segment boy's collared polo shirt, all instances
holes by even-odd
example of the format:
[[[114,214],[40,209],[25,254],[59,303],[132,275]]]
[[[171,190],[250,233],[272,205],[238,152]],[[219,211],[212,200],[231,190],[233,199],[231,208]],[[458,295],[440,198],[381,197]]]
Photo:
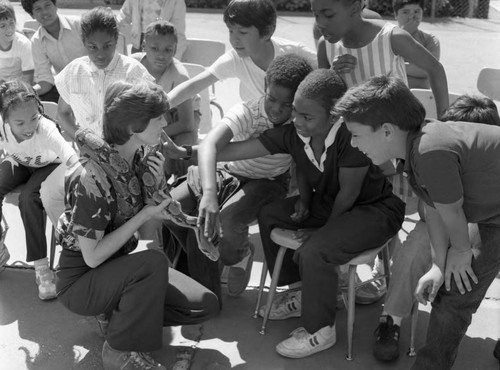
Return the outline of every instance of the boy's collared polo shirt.
[[[76,19],[68,17],[62,15],[58,15],[60,26],[60,31],[57,39],[50,35],[44,27],[39,28],[32,38],[32,52],[35,68],[35,81],[38,82],[44,81],[53,84],[55,84],[52,70],[52,67],[57,75],[65,66],[75,59],[86,55],[87,53],[81,38],[81,32],[80,19]]]
[[[215,61],[207,70],[221,81],[230,78],[238,78],[240,81],[240,96],[243,101],[247,101],[253,99],[257,99],[265,94],[265,71],[256,65],[250,57],[240,57],[233,48]],[[302,44],[273,36],[271,39],[274,47],[274,58],[287,54],[296,54],[305,58],[310,63],[313,68],[317,68],[317,60],[316,53]]]
[[[147,80],[151,82],[155,82],[153,78],[142,64],[134,59],[115,52],[113,59],[106,68],[102,69],[97,68],[90,60],[88,56],[81,57],[76,59],[66,66],[55,78],[55,83],[60,95],[66,103],[70,105],[75,116],[76,123],[83,128],[89,128],[98,134],[102,134],[102,118],[104,106],[104,99],[107,88],[115,81],[125,81],[131,83],[136,83]]]
[[[364,167],[369,167],[358,197],[355,203],[359,205],[373,203],[384,198],[392,196],[392,188],[379,169],[360,151],[350,145],[351,135],[343,122],[338,129],[333,142],[326,150],[326,157],[323,162],[323,172],[311,162],[305,148],[306,143],[298,136],[294,125],[287,125],[268,130],[258,138],[270,153],[290,153],[295,161],[302,174],[316,193],[324,199],[325,207],[331,208],[340,189],[338,174],[341,167],[349,168]]]
[[[484,223],[500,225],[500,127],[476,123],[462,122],[442,122],[431,120],[426,120],[417,132],[408,132],[407,142],[405,168],[410,184],[419,197],[430,206],[434,206],[434,202],[445,204],[451,204],[463,198],[463,208],[467,221],[473,223]]]
[[[265,98],[263,95],[261,98],[238,104],[231,108],[225,115],[221,122],[226,125],[233,132],[233,137],[232,141],[236,142],[259,137],[261,134],[274,126],[269,120],[265,111]],[[261,179],[263,178],[272,179],[284,173],[289,169],[291,162],[291,156],[288,154],[276,154],[250,159],[230,162],[226,163],[225,167],[230,173],[252,179]],[[293,119],[291,118],[282,125],[289,125]]]

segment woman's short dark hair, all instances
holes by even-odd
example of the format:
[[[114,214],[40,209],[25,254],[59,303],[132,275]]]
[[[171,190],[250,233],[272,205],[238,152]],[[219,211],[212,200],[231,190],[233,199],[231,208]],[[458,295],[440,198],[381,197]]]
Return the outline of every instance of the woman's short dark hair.
[[[16,22],[16,18],[14,9],[12,4],[7,0],[0,0],[0,21],[10,19],[14,19]]]
[[[112,36],[117,40],[119,35],[119,32],[117,20],[111,8],[99,6],[92,9],[83,14],[81,18],[81,34],[83,41],[87,38],[92,34],[96,32],[104,32]]]
[[[147,127],[151,119],[156,118],[166,113],[169,107],[166,92],[159,86],[151,82],[130,83],[123,81],[116,81],[109,86],[106,92],[103,119],[103,136],[105,141],[111,144],[123,145],[128,141],[133,133],[139,133],[144,131]]]
[[[259,36],[271,35],[274,33],[277,17],[276,10],[272,1],[268,0],[232,0],[227,6],[224,11],[223,18],[224,22],[228,25],[230,24],[237,25],[244,27],[250,27],[255,26],[259,32]]]
[[[34,3],[41,0],[21,0],[21,4],[23,8],[28,14],[32,16],[33,14],[33,7]],[[51,1],[55,6],[56,4],[56,0],[51,0]]]

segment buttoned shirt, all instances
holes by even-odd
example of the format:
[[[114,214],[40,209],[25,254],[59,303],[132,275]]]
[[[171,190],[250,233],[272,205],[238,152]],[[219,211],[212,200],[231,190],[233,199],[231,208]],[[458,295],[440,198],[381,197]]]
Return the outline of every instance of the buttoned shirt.
[[[56,74],[58,73],[73,60],[79,57],[85,56],[87,53],[81,38],[81,34],[80,19],[77,19],[59,15],[60,29],[57,39],[52,36],[43,26],[39,28],[32,38],[32,52],[35,68],[35,82],[45,81],[54,84],[54,79],[52,70],[52,66]]]
[[[60,95],[66,103],[70,105],[73,111],[77,125],[84,128],[89,128],[98,134],[102,134],[102,119],[105,93],[108,87],[115,81],[125,81],[131,83],[135,83],[146,80],[154,83],[154,78],[150,75],[146,69],[141,63],[130,57],[122,55],[116,52],[112,60],[106,68],[102,69],[97,68],[90,60],[88,56],[81,57],[76,59],[66,66],[55,78],[55,83]]]

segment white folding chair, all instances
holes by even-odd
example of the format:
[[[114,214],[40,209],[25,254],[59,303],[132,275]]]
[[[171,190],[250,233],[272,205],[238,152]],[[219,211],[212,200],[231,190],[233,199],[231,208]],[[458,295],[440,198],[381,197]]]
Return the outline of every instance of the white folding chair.
[[[410,90],[419,100],[423,105],[426,111],[426,118],[430,118],[437,119],[437,113],[435,100],[431,89],[417,89],[415,88]],[[453,93],[449,93],[449,103],[452,103],[461,95]]]
[[[477,83],[477,87],[480,92],[490,98],[496,100],[500,100],[500,69],[492,68],[483,68],[480,72],[478,76]]]
[[[225,45],[223,42],[214,40],[206,39],[187,39],[187,47],[184,53],[182,58],[182,62],[203,65],[201,66],[207,67],[213,64],[213,62],[225,53]]]

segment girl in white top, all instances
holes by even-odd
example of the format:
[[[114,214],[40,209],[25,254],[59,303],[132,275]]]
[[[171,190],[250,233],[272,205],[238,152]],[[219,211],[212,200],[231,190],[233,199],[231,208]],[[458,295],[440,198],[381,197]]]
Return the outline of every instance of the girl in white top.
[[[49,268],[47,257],[47,249],[45,233],[45,220],[44,211],[39,193],[41,184],[52,171],[62,163],[72,163],[79,159],[72,147],[61,135],[56,124],[43,114],[43,107],[37,96],[28,84],[20,80],[14,80],[3,83],[0,87],[0,107],[1,117],[3,121],[0,132],[0,149],[3,149],[5,157],[0,164],[0,217],[1,215],[1,204],[6,195],[20,185],[24,184],[19,196],[19,208],[25,231],[27,251],[27,261],[34,263],[40,299],[44,300],[56,298],[54,275]],[[8,252],[4,243],[0,244],[0,265],[6,263],[8,259]]]
[[[16,31],[16,18],[12,4],[8,1],[4,0],[0,0],[0,83],[6,81],[18,78],[22,78],[31,85],[33,82],[34,66],[31,49],[31,41],[23,35]]]

